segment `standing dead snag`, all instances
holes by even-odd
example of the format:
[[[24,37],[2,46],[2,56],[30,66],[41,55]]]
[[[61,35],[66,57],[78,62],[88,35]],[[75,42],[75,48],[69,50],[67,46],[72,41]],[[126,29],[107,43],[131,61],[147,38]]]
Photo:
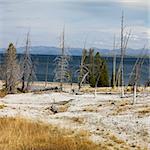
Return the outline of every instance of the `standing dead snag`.
[[[81,62],[79,70],[76,71],[79,73],[78,78],[79,91],[81,89],[83,82],[85,82],[87,75],[88,77],[89,71],[88,67],[86,63],[87,57],[87,50],[84,48],[82,51],[82,55]]]
[[[54,72],[55,74],[54,79],[55,81],[59,81],[60,83],[60,88],[62,92],[63,88],[63,84],[66,80],[67,82],[68,77],[67,79],[67,75],[69,71],[69,56],[66,54],[65,49],[65,32],[63,29],[63,33],[62,35],[60,47],[61,47],[61,55],[55,58],[57,59],[55,59],[56,67]]]
[[[129,83],[127,84],[133,86],[133,104],[137,103],[136,102],[137,92],[137,90],[139,83],[142,70],[142,68],[146,55],[147,54],[143,55],[141,58],[141,56],[138,58],[137,59],[134,66],[129,78]],[[143,52],[145,48],[144,46],[142,53]]]
[[[48,75],[49,63],[49,58],[47,58],[46,68],[45,77],[45,89],[47,87]]]
[[[124,24],[124,13],[122,12],[121,27],[121,49],[120,47],[121,53],[121,59],[119,67],[117,72],[116,79],[116,84],[117,82],[118,86],[121,86],[121,96],[123,99],[124,95],[124,58],[125,52],[127,48],[128,43],[131,33],[131,31],[126,33],[126,35],[124,35],[124,27],[125,29]]]
[[[7,93],[12,94],[16,93],[17,91],[17,83],[19,79],[19,65],[17,63],[16,49],[14,45],[11,43],[10,42],[8,49],[6,51],[5,57],[4,68],[4,72],[5,78],[4,76],[5,84],[5,85]]]
[[[29,33],[28,32],[27,37],[26,44],[24,53],[20,63],[21,73],[21,81],[22,85],[21,90],[22,91],[24,92],[29,90],[30,83],[33,82],[33,81],[35,78],[34,65],[33,64],[29,53],[30,47]]]
[[[116,45],[115,37],[114,35],[113,49],[113,64],[112,77],[112,87],[115,88],[116,86],[116,55],[115,51]]]
[[[78,81],[79,91],[81,89],[83,82],[86,82],[86,79],[89,73],[89,70],[86,63],[87,59],[87,53],[88,53],[86,49],[86,48],[87,36],[84,42],[84,47],[82,51],[82,56],[80,66],[78,70],[77,69],[78,75]]]
[[[122,15],[121,28],[121,64],[120,62],[121,66],[121,71],[120,69],[121,73],[121,97],[124,97],[124,70],[123,66],[124,56],[124,49],[123,45],[124,41],[124,15],[122,11]]]

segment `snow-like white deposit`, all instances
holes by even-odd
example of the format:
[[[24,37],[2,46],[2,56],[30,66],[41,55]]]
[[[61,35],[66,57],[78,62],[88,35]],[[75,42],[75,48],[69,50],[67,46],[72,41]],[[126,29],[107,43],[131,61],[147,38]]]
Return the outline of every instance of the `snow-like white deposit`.
[[[95,97],[91,94],[76,95],[67,93],[59,93],[39,94],[30,93],[26,94],[9,95],[1,99],[0,100],[0,104],[7,106],[0,110],[0,116],[21,116],[32,119],[40,120],[66,128],[76,129],[77,131],[82,130],[87,130],[91,135],[91,139],[97,142],[101,142],[102,140],[106,140],[106,135],[102,131],[110,132],[122,140],[129,144],[133,144],[138,145],[142,147],[147,147],[150,142],[150,112],[147,111],[150,109],[150,95],[148,94],[137,97],[137,104],[131,106],[132,98],[130,95],[122,99],[116,94],[99,94]],[[53,113],[50,108],[53,104],[58,109],[58,113]],[[141,112],[139,111],[144,110]]]

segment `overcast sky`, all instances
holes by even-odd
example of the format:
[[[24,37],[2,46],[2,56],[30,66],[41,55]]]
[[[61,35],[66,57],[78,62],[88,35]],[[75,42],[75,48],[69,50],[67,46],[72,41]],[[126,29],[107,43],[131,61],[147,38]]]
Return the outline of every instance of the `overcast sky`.
[[[149,5],[148,0],[0,0],[0,47],[7,47],[8,43],[11,42],[17,43],[17,46],[24,46],[26,33],[30,30],[32,46],[42,45],[45,46],[59,46],[59,37],[65,24],[66,39],[67,47],[83,47],[84,40],[87,39],[87,47],[107,48],[112,49],[113,38],[114,34],[116,35],[118,42],[120,37],[120,22],[122,9],[124,11],[125,17],[126,30],[132,30],[132,35],[131,39],[129,43],[129,47],[134,48],[142,48],[144,44],[148,44],[148,40],[150,40],[150,24],[148,20],[150,19],[148,9]]]

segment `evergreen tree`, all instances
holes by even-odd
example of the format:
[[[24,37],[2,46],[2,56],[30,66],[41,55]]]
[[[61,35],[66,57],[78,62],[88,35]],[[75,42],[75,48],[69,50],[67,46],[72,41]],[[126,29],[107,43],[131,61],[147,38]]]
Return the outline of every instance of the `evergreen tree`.
[[[89,80],[90,86],[94,87],[95,85],[96,78],[95,77],[95,71],[94,73],[95,69],[94,58],[94,49],[90,49],[89,52],[89,66],[88,64],[89,70]]]
[[[101,70],[103,66],[102,65],[102,60],[99,52],[97,52],[94,59],[95,67],[95,82],[93,86],[94,87],[100,86],[99,85],[99,83],[98,85],[100,78],[101,74]]]
[[[4,75],[5,73],[5,85],[7,93],[11,93],[12,94],[17,92],[17,83],[19,79],[19,65],[17,63],[16,49],[14,45],[11,43],[10,42],[8,49],[6,51],[5,58],[5,62],[4,64],[5,68],[4,73],[5,71]]]
[[[92,68],[93,72],[90,74],[90,78],[89,82],[91,87],[104,87],[109,86],[109,81],[108,72],[107,68],[106,61],[101,57],[99,52],[98,51],[94,57],[94,64],[92,64]]]
[[[107,67],[106,62],[103,58],[102,60],[102,62],[101,67],[102,65],[100,76],[98,83],[98,85],[96,86],[101,87],[108,87],[109,85],[109,80],[108,71]]]
[[[82,60],[83,60],[83,56],[84,56],[84,63],[82,62],[80,66],[81,69],[80,70],[80,74],[82,73],[82,76],[79,76],[81,80],[87,81],[87,83],[89,83],[91,87],[102,87],[106,86],[105,87],[109,86],[109,79],[107,67],[106,61],[101,57],[99,52],[98,51],[94,57],[94,49],[90,49],[89,52],[88,58],[87,56],[86,58],[85,53],[83,53],[84,55],[83,54],[82,56]],[[86,69],[87,67],[86,72],[83,72],[83,70],[81,70],[83,67],[83,65]],[[84,77],[86,76],[86,78],[82,78]]]

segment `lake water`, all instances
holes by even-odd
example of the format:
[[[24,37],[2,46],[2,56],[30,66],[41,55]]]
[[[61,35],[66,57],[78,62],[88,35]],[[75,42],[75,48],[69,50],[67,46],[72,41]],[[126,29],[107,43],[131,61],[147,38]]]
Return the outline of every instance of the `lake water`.
[[[32,59],[35,64],[36,68],[36,72],[37,80],[40,81],[45,81],[45,77],[46,71],[47,61],[49,62],[48,69],[48,81],[54,81],[54,72],[55,66],[54,59],[58,56],[50,55],[31,55]],[[128,79],[129,77],[133,67],[137,59],[138,58],[128,57],[126,58],[124,58],[124,76],[125,84],[129,83],[128,82]],[[145,58],[144,63],[142,67],[141,73],[140,84],[145,84],[148,80],[150,77],[149,73],[150,61],[148,58]],[[81,59],[81,57],[79,56],[72,56],[72,57],[69,63],[70,64],[69,68],[70,68],[73,74],[73,81],[76,82],[77,82],[77,75],[76,71],[79,67]],[[109,75],[110,80],[111,79],[112,73],[112,66],[113,58],[111,57],[104,57],[107,63]],[[118,56],[117,59],[117,63],[116,65],[118,66],[120,62],[120,58]],[[1,53],[1,61],[3,61],[3,56]],[[19,56],[20,58],[20,55]]]

